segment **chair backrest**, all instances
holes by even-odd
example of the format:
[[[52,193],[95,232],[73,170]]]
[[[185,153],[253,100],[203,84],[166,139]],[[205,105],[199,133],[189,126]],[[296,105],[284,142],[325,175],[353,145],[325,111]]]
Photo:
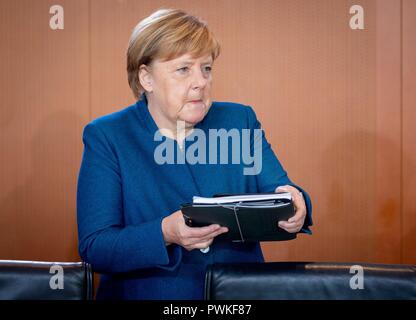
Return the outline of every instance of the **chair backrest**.
[[[366,300],[379,299],[416,299],[416,265],[403,265],[335,263],[287,262],[272,262],[270,263],[222,264],[215,264],[208,266],[206,274],[205,289],[205,299],[212,300],[234,299],[239,300],[329,300],[349,300],[362,299]]]
[[[91,300],[93,297],[93,273],[90,265],[83,262],[48,262],[32,261],[10,260],[0,260],[0,299],[5,300]]]

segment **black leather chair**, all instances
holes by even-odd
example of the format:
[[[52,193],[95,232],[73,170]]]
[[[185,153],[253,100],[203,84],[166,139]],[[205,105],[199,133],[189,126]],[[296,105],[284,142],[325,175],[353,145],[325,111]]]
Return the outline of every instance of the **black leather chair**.
[[[90,265],[83,262],[47,262],[31,261],[9,260],[0,260],[0,300],[91,300],[93,297],[93,273]]]
[[[215,264],[208,266],[206,275],[205,288],[205,300],[212,300],[339,300],[354,300],[358,299],[374,300],[416,299],[416,265],[393,265],[373,264],[290,262],[273,262],[261,264],[257,263],[237,264]]]

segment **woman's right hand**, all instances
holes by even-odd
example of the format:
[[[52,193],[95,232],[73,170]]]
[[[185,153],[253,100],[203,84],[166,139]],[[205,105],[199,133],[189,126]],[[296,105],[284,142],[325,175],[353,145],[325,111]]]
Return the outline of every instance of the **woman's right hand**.
[[[228,232],[228,228],[215,224],[202,227],[188,227],[185,222],[182,212],[179,210],[162,219],[162,231],[166,245],[173,243],[180,245],[189,251],[195,249],[203,249],[209,247],[215,237],[223,233]]]

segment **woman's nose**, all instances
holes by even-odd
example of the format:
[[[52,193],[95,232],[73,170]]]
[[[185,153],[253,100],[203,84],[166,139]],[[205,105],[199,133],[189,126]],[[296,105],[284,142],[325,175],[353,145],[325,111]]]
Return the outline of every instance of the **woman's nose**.
[[[192,88],[195,89],[203,89],[206,85],[208,81],[208,76],[201,70],[196,70],[198,71],[194,72],[192,80]]]

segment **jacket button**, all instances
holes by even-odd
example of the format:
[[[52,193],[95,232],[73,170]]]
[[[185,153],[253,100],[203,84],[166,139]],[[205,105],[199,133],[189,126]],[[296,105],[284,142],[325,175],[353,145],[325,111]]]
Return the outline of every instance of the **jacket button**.
[[[210,249],[209,245],[207,248],[200,249],[201,252],[204,253],[208,253]]]

